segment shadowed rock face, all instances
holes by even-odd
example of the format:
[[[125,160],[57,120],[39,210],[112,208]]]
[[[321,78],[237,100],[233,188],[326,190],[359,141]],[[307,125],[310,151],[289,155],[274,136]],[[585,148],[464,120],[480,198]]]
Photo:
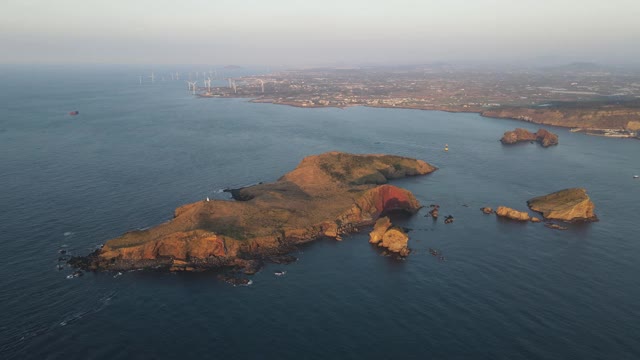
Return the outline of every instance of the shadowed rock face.
[[[384,213],[394,211],[417,212],[421,205],[409,191],[387,184],[387,180],[409,176],[429,174],[437,169],[423,161],[391,155],[357,155],[332,152],[307,157],[292,171],[273,183],[257,185],[235,191],[234,197],[243,201],[216,200],[196,202],[176,208],[174,219],[147,230],[130,232],[107,242],[103,248],[86,257],[74,259],[73,263],[81,267],[98,270],[119,270],[156,267],[173,270],[195,270],[228,266],[242,266],[246,260],[264,258],[288,252],[294,245],[326,236],[334,238],[365,225],[371,225]]]
[[[589,222],[598,220],[594,212],[595,206],[586,193],[586,190],[581,188],[570,188],[546,195],[530,199],[527,203],[531,210],[542,213],[544,219],[559,220],[567,222],[585,221]]]
[[[532,133],[525,129],[517,128],[513,131],[506,131],[500,141],[504,144],[514,144],[519,142],[530,141],[536,141],[540,143],[543,147],[547,147],[558,144],[558,139],[557,135],[550,132],[544,129],[539,129],[536,133]]]

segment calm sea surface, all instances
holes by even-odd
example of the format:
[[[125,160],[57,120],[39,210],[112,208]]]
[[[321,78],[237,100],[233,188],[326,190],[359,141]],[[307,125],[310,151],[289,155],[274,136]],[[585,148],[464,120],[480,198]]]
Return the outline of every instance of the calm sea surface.
[[[243,99],[200,99],[190,96],[183,81],[162,81],[157,70],[155,84],[137,85],[141,69],[123,67],[103,68],[54,68],[0,67],[0,302],[0,359],[173,359],[177,358],[334,359],[640,359],[640,182],[631,176],[640,173],[640,141],[591,137],[559,129],[560,146],[545,149],[531,143],[505,148],[497,141],[504,131],[520,126],[534,131],[539,127],[516,121],[489,119],[472,114],[356,107],[345,109],[303,109],[267,104],[252,104]],[[410,245],[415,251],[403,262],[384,257],[367,243],[367,234],[352,235],[340,242],[325,240],[300,248],[296,264],[266,266],[248,287],[234,287],[217,281],[214,274],[100,273],[67,280],[72,269],[56,270],[61,248],[80,256],[128,230],[148,227],[170,219],[176,206],[209,197],[226,198],[220,189],[274,180],[294,168],[304,156],[335,150],[358,153],[388,153],[420,158],[440,168],[429,176],[398,180],[394,184],[411,190],[423,204],[437,203],[457,220],[448,226],[424,217],[426,210],[397,223],[412,229]],[[482,214],[479,207],[504,205],[525,211],[527,199],[569,187],[586,187],[601,221],[555,232],[539,224],[518,224]],[[447,260],[442,263],[428,253],[429,247],[441,250]],[[68,116],[71,110],[80,110],[80,116]],[[284,269],[286,276],[273,276]]]

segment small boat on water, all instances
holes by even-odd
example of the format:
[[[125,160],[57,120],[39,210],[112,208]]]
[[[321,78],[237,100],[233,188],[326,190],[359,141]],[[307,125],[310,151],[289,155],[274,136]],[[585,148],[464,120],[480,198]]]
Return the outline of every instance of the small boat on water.
[[[445,144],[445,146],[444,151],[447,152],[448,152],[449,148],[448,150],[448,144]]]
[[[70,113],[68,114],[72,116],[79,115],[79,111],[75,110],[75,111],[68,112]]]
[[[634,175],[633,178],[636,179],[640,178],[640,175]]]

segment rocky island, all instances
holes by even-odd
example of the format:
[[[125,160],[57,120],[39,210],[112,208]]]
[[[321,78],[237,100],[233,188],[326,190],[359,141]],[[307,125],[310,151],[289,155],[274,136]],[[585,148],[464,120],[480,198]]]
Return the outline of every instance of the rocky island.
[[[513,131],[506,131],[500,141],[504,144],[514,144],[520,142],[532,141],[536,141],[544,147],[554,146],[558,144],[558,136],[544,129],[539,129],[535,134],[525,129],[517,128]]]
[[[405,257],[411,252],[407,245],[409,238],[402,228],[392,226],[390,218],[386,217],[379,218],[376,222],[373,230],[370,234],[370,243],[386,249],[390,252],[398,255],[402,257]]]
[[[570,188],[528,200],[527,203],[531,210],[541,213],[544,219],[553,220],[558,220],[566,222],[576,222],[581,221],[588,222],[597,221],[598,219],[594,212],[595,206],[586,193],[586,190],[581,188]]]
[[[336,152],[305,157],[296,168],[273,183],[261,184],[236,190],[232,194],[235,200],[204,200],[177,208],[173,219],[150,229],[133,231],[106,242],[102,248],[85,257],[73,258],[70,264],[88,270],[122,270],[152,268],[174,271],[191,271],[227,267],[243,267],[248,272],[255,272],[258,263],[287,253],[296,245],[323,237],[338,238],[341,234],[357,231],[360,227],[373,225],[381,215],[394,211],[417,212],[421,206],[411,192],[385,183],[389,180],[408,176],[423,175],[433,172],[437,168],[421,160],[389,155],[356,155]],[[397,252],[408,253],[406,246],[400,246]]]

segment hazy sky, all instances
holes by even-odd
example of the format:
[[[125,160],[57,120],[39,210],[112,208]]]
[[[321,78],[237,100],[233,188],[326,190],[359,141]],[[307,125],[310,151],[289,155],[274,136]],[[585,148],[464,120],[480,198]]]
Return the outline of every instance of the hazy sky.
[[[99,0],[0,0],[0,63],[56,63],[223,64],[304,65],[374,63],[421,63],[435,61],[527,61],[541,59],[577,60],[636,64],[640,62],[640,0],[383,0],[320,0],[311,1],[279,0]]]

